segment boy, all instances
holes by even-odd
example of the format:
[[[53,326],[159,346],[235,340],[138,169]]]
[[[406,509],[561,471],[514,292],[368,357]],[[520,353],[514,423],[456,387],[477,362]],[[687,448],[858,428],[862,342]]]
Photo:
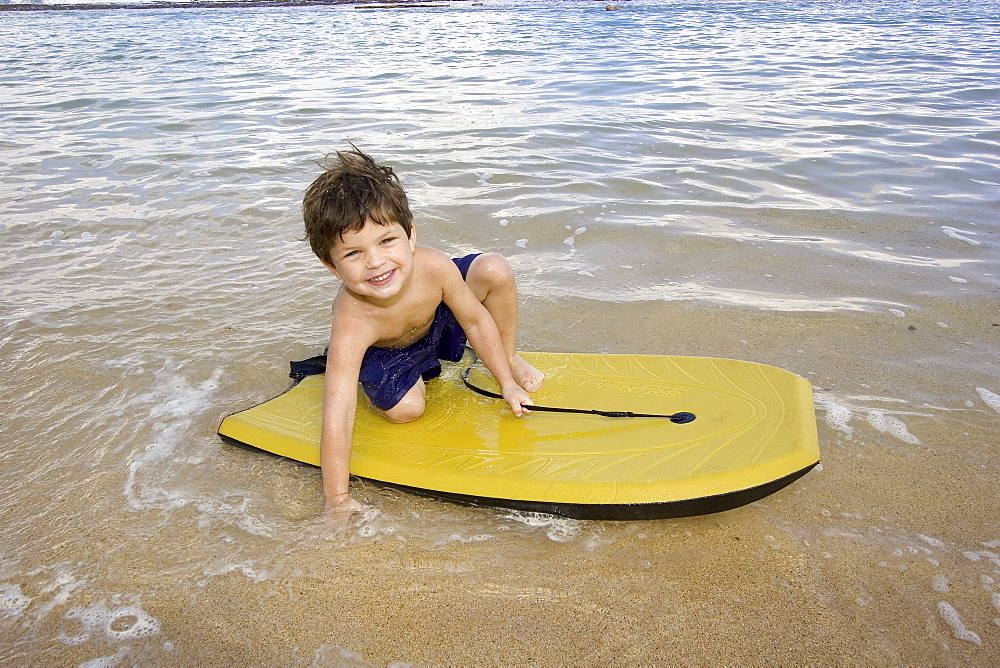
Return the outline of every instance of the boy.
[[[313,252],[342,283],[333,302],[332,323],[326,371],[320,451],[324,494],[328,513],[339,515],[363,509],[348,493],[350,453],[359,379],[370,407],[391,422],[406,422],[418,418],[424,411],[425,381],[440,373],[439,359],[459,360],[467,339],[500,385],[502,394],[515,416],[523,416],[531,402],[528,393],[539,389],[544,376],[516,353],[517,290],[510,264],[498,254],[472,255],[453,260],[437,250],[417,245],[408,199],[393,171],[354,148],[320,164],[326,170],[306,191],[302,205],[306,234]]]

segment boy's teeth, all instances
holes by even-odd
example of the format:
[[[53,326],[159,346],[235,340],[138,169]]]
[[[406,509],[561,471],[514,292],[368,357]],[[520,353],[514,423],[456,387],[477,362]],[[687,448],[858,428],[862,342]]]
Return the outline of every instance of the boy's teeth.
[[[383,274],[372,278],[371,281],[378,282],[384,280],[389,277],[389,275],[393,272],[389,271]]]

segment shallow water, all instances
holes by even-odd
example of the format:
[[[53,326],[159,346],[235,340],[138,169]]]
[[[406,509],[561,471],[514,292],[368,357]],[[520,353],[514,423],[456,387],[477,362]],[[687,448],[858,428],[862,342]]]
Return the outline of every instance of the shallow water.
[[[6,446],[0,454],[0,658],[5,663],[225,663],[316,664],[731,661],[995,663],[1000,653],[1000,543],[995,498],[1000,396],[998,189],[1000,182],[1000,4],[917,2],[630,2],[610,13],[599,3],[460,3],[446,9],[366,12],[349,7],[0,14],[0,248],[0,423]],[[285,390],[287,363],[320,350],[335,282],[301,242],[300,195],[318,171],[313,160],[350,142],[396,167],[409,191],[420,241],[448,252],[499,251],[511,258],[521,284],[523,349],[728,356],[781,366],[811,379],[816,389],[822,468],[759,504],[708,517],[640,523],[584,522],[458,507],[361,484],[356,492],[371,508],[336,537],[318,531],[319,471],[221,444],[214,432],[223,416]]]

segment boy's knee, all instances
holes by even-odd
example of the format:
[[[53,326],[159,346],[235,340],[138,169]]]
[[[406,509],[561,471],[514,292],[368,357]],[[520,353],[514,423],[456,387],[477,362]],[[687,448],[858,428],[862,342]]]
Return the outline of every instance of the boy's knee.
[[[508,260],[503,256],[497,253],[486,253],[477,258],[472,268],[480,279],[488,283],[490,287],[497,287],[511,284],[514,280],[514,272]]]
[[[425,403],[422,396],[413,396],[416,394],[411,391],[393,407],[387,410],[380,411],[388,421],[399,424],[414,421],[423,415],[425,408]]]
[[[418,407],[411,405],[402,406],[398,404],[387,411],[383,411],[383,416],[390,422],[400,424],[410,422],[415,420],[422,416],[424,409],[422,405]]]

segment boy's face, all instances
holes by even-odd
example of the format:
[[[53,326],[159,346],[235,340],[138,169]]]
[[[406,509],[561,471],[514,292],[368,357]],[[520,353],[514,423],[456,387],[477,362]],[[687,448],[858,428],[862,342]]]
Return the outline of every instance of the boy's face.
[[[330,262],[323,263],[345,284],[347,289],[361,296],[382,300],[397,296],[412,274],[413,256],[415,249],[415,231],[412,227],[409,238],[400,224],[380,225],[369,221],[359,232],[347,231],[339,238],[335,240],[330,253]]]

